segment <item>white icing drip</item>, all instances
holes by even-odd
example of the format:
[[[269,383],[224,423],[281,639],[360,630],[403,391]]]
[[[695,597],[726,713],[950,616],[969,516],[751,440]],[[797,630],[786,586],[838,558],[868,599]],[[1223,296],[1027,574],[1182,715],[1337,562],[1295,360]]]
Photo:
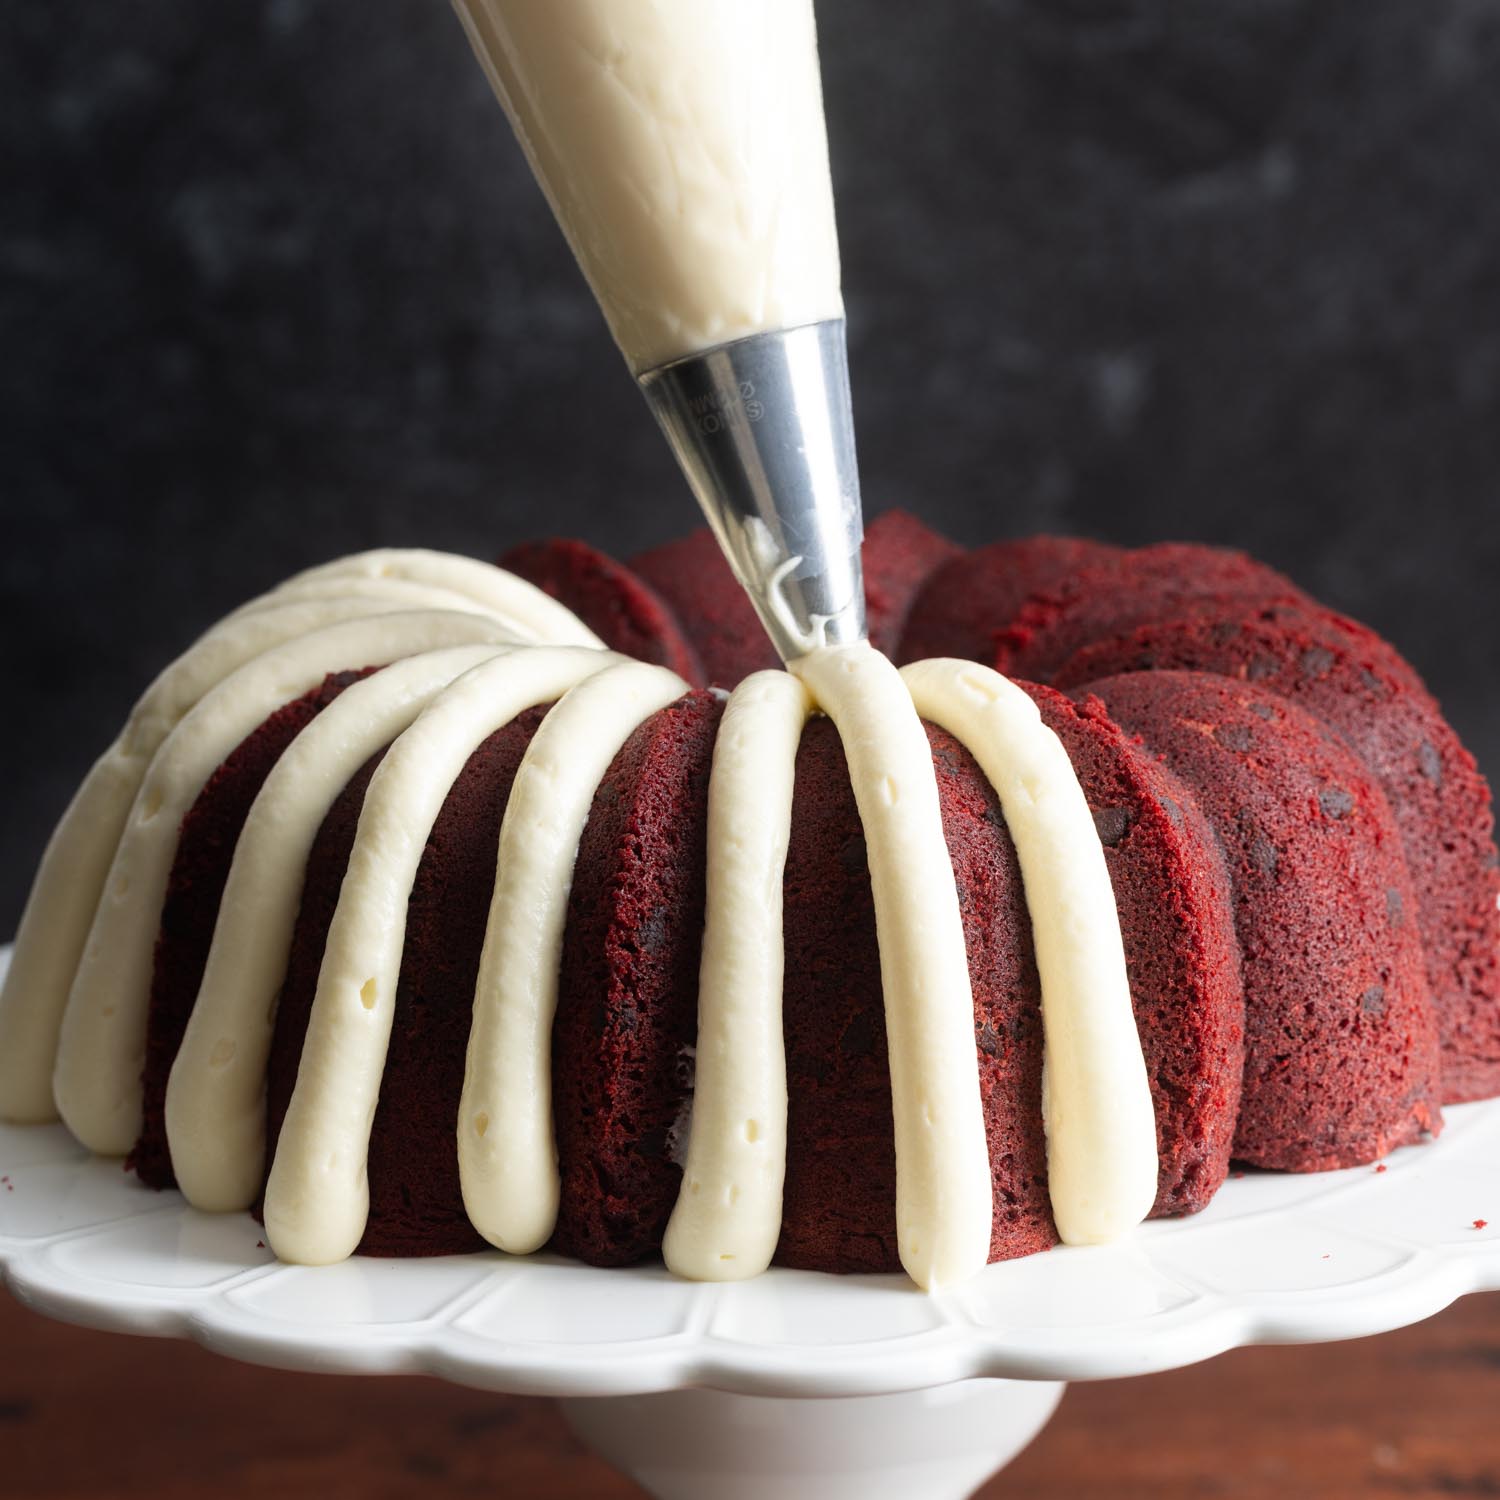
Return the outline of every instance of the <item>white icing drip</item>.
[[[410,893],[426,841],[451,785],[478,744],[527,708],[550,701],[619,658],[580,647],[518,650],[473,669],[445,689],[394,743],[370,782],[325,950],[296,1082],[266,1188],[265,1221],[268,1241],[281,1259],[308,1264],[329,1264],[353,1253],[368,1217],[367,1151],[391,1028]]]
[[[508,648],[465,646],[424,653],[399,661],[352,685],[307,725],[278,760],[252,805],[237,842],[197,999],[174,1065],[166,1098],[167,1139],[178,1186],[193,1206],[209,1212],[250,1208],[260,1193],[265,1157],[265,1078],[278,1003],[303,888],[306,862],[321,824],[344,787],[366,761],[405,730],[441,689],[457,676]]]
[[[889,1045],[897,1167],[897,1232],[900,1261],[916,1283],[929,1290],[952,1284],[981,1270],[988,1258],[992,1226],[992,1184],[979,1086],[972,997],[958,900],[944,835],[930,747],[906,688],[892,663],[864,642],[819,650],[790,664],[834,723],[843,743],[868,850]]]
[[[479,971],[458,1128],[458,1156],[464,1204],[472,1224],[491,1243],[518,1254],[536,1250],[551,1236],[558,1209],[559,1181],[552,1127],[550,1041],[556,1005],[564,925],[577,852],[595,793],[614,756],[640,724],[688,690],[685,683],[667,669],[631,662],[604,671],[573,688],[546,716],[518,769],[502,823],[497,860],[497,875]]]
[[[350,596],[330,588],[326,597],[278,599],[273,595],[260,596],[244,614],[236,613],[218,622],[157,676],[133,709],[118,739],[128,754],[148,761],[181,718],[209,691],[250,660],[274,648],[334,624],[384,615],[412,612],[404,600],[381,597],[383,590],[362,585]],[[506,629],[502,620],[472,602],[459,612],[481,615],[496,622],[500,639],[515,640],[515,633]]]
[[[113,857],[73,981],[61,1027],[53,1083],[59,1113],[79,1140],[101,1155],[124,1155],[140,1133],[140,1087],[154,946],[181,821],[210,776],[232,750],[276,709],[315,687],[330,672],[361,665],[377,665],[420,650],[468,642],[503,643],[508,633],[485,616],[452,612],[415,612],[380,615],[333,624],[262,653],[228,676],[200,700],[161,744],[141,784]]]
[[[954,735],[969,749],[996,790],[1021,867],[1042,990],[1045,1048],[1044,1101],[1051,1203],[1060,1237],[1069,1244],[1100,1243],[1117,1238],[1147,1217],[1157,1193],[1158,1161],[1153,1102],[1133,1012],[1116,906],[1098,833],[1068,755],[1027,694],[996,672],[971,662],[929,659],[901,672],[920,715]]]
[[[369,577],[353,574],[310,579],[297,583],[290,583],[250,601],[227,616],[225,620],[238,620],[246,615],[295,603],[331,600],[371,601],[392,610],[437,609],[486,614],[498,619],[498,613],[460,591],[398,577]],[[511,627],[519,639],[529,639],[529,633]]]
[[[683,1180],[663,1245],[668,1268],[693,1279],[719,1281],[752,1277],[769,1266],[780,1233],[786,1156],[787,1093],[781,1000],[783,976],[782,885],[791,824],[794,768],[800,736],[813,702],[802,683],[782,671],[762,671],[747,678],[733,691],[718,730],[709,789],[706,921],[701,964],[695,1082]]]
[[[281,600],[266,594],[212,628],[157,676],[136,704],[116,741],[92,767],[56,828],[41,859],[16,935],[12,962],[0,994],[0,1118],[29,1124],[57,1118],[52,1075],[68,996],[127,816],[153,756],[172,729],[209,689],[260,653],[336,622],[390,612],[401,606],[382,595],[382,579],[356,572],[352,578],[330,572],[318,581],[330,594],[354,582],[361,596]],[[487,575],[513,576],[474,562],[497,602],[508,590]],[[513,578],[520,598],[531,587]],[[486,611],[485,604],[476,601],[465,608]]]
[[[281,587],[297,589],[311,583],[349,579],[402,579],[446,589],[465,596],[511,626],[519,639],[536,644],[585,646],[603,650],[605,644],[567,608],[528,581],[488,563],[460,555],[424,549],[379,549],[348,556],[307,570],[286,581]]]

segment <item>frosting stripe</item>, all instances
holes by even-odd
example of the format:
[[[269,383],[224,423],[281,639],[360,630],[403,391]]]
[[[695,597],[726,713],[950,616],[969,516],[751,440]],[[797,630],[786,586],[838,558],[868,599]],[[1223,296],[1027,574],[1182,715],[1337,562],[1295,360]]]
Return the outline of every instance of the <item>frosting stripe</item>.
[[[530,582],[497,567],[469,557],[425,549],[376,549],[306,570],[287,580],[283,586],[296,588],[313,581],[355,578],[397,578],[435,586],[464,595],[511,626],[521,639],[538,644],[575,645],[604,649],[604,643],[571,611]]]
[[[424,653],[395,663],[352,685],[305,727],[276,763],[251,808],[237,842],[199,992],[171,1074],[166,1100],[168,1142],[178,1185],[194,1208],[222,1212],[249,1208],[261,1192],[265,1162],[265,1080],[275,1018],[303,888],[306,862],[324,818],[347,783],[367,760],[405,730],[441,689],[457,676],[508,648],[466,646]]]
[[[813,702],[801,681],[781,671],[761,671],[745,679],[729,698],[718,730],[709,788],[707,892],[692,1119],[682,1185],[665,1237],[664,1256],[670,1270],[693,1279],[721,1281],[753,1277],[769,1267],[780,1233],[787,1144],[787,1091],[782,1009],[784,957],[782,885],[790,833],[795,765],[799,739]]]
[[[615,755],[642,722],[689,690],[680,678],[666,669],[633,662],[612,667],[571,690],[549,713],[528,748],[515,778],[500,832],[496,882],[480,965],[458,1128],[458,1155],[464,1203],[472,1224],[490,1242],[513,1253],[529,1253],[550,1238],[558,1211],[559,1183],[551,1108],[551,1032],[556,1006],[564,926],[577,851],[595,793]]]
[[[900,1261],[917,1285],[934,1290],[974,1274],[987,1263],[992,1227],[992,1184],[980,1094],[972,996],[958,899],[944,836],[930,746],[905,685],[893,664],[864,642],[821,649],[790,664],[840,733],[867,844],[889,1044],[897,1170],[897,1231]]]
[[[460,591],[396,577],[365,577],[357,575],[336,575],[282,586],[271,593],[253,599],[227,616],[225,620],[238,620],[247,615],[293,603],[314,602],[333,599],[370,601],[391,610],[438,609],[487,614],[498,619],[503,617]],[[525,632],[517,631],[518,638],[525,638]]]
[[[67,1000],[127,817],[154,754],[185,714],[214,686],[261,653],[341,621],[394,612],[400,605],[362,596],[283,602],[268,594],[255,601],[252,614],[230,617],[212,628],[158,675],[135,705],[121,733],[90,770],[56,828],[41,859],[16,935],[12,964],[0,994],[0,1119],[36,1124],[57,1118],[53,1073]]]
[[[223,680],[183,718],[158,750],[134,800],[110,867],[70,992],[59,1039],[54,1085],[58,1107],[69,1128],[87,1147],[103,1155],[122,1155],[134,1145],[141,1123],[140,1087],[155,939],[182,819],[215,769],[272,711],[316,686],[331,671],[379,663],[437,646],[506,640],[506,631],[482,615],[451,612],[413,612],[381,615],[332,625],[263,653]]]
[[[296,1082],[266,1188],[264,1219],[269,1243],[282,1260],[325,1265],[354,1253],[368,1216],[367,1152],[393,1018],[410,894],[427,838],[455,779],[478,744],[527,708],[550,701],[620,658],[583,647],[521,649],[472,669],[444,690],[394,743],[369,784],[324,955]]]
[[[1153,1103],[1134,1017],[1116,906],[1096,827],[1068,756],[1028,695],[998,673],[970,662],[936,659],[907,666],[901,673],[920,715],[951,733],[969,749],[998,794],[1021,867],[1041,983],[1045,1050],[1043,1101],[1052,1210],[1060,1236],[1067,1244],[1098,1243],[1117,1238],[1147,1217],[1157,1193],[1158,1159]]]

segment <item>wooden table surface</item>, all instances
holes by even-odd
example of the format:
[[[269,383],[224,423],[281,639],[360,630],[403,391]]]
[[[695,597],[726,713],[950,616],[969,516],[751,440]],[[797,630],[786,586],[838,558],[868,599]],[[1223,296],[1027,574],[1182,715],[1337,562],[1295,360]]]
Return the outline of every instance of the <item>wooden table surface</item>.
[[[580,1448],[548,1401],[486,1395],[425,1379],[290,1375],[234,1363],[179,1341],[135,1339],[66,1327],[30,1313],[0,1290],[0,1496],[7,1500],[94,1500],[99,1497],[236,1500],[429,1500],[443,1496],[505,1497],[509,1500],[639,1500],[642,1492]],[[1500,1294],[1466,1298],[1425,1324],[1380,1338],[1336,1345],[1244,1350],[1171,1374],[1070,1388],[1055,1419],[1026,1454],[980,1492],[987,1499],[1092,1500],[1124,1496],[1168,1500],[1229,1496],[1252,1500],[1452,1500],[1456,1497],[1500,1497]]]

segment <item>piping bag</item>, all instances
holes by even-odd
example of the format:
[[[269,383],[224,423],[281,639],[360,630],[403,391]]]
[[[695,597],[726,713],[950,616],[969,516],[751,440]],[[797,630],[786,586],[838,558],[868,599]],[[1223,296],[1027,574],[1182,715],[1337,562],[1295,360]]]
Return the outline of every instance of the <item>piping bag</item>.
[[[860,546],[863,536],[837,249],[812,0],[453,0],[459,17],[631,369],[705,516],[784,662],[820,648],[866,637]]]

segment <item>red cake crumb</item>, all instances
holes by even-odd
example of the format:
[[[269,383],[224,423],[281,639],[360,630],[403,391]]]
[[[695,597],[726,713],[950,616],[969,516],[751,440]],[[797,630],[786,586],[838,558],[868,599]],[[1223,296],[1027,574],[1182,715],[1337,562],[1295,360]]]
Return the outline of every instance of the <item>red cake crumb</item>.
[[[697,984],[706,892],[708,778],[723,701],[700,690],[655,715],[633,734],[615,758],[599,787],[580,847],[566,921],[553,1040],[553,1100],[562,1199],[553,1247],[600,1266],[631,1263],[659,1249],[681,1180],[676,1138],[691,1092],[691,1059],[697,1024]]]
[[[1474,1220],[1472,1226],[1475,1230],[1482,1230],[1488,1226],[1488,1220],[1481,1218]]]
[[[1059,737],[1077,773],[1099,833],[1116,900],[1130,988],[1157,1119],[1159,1179],[1155,1216],[1194,1212],[1207,1204],[1227,1174],[1240,1099],[1244,1059],[1245,1002],[1227,869],[1213,833],[1181,781],[1130,741],[1095,700],[1076,705],[1052,688],[1029,687],[1048,727]]]
[[[1087,565],[1119,555],[1119,549],[1081,538],[1040,536],[1020,540],[996,542],[953,558],[930,574],[912,603],[896,657],[904,663],[931,657],[954,657],[990,663],[994,655],[996,631],[1012,623],[1029,598],[1049,593]]]
[[[901,510],[888,510],[867,525],[862,557],[868,632],[872,645],[893,656],[905,629],[908,615],[923,584],[939,566],[962,555],[959,548],[916,518]]]
[[[1437,1039],[1406,870],[1386,800],[1367,772],[1327,727],[1291,703],[1251,685],[1204,673],[1158,671],[1113,677],[1088,685],[1116,721],[1145,741],[1185,781],[1220,839],[1229,867],[1245,981],[1247,1058],[1234,1155],[1252,1165],[1307,1171],[1366,1163],[1439,1128]]]
[[[1106,556],[1031,594],[1006,626],[996,632],[989,663],[1005,674],[1049,681],[1075,652],[1097,640],[1116,637],[1132,627],[1210,609],[1223,613],[1231,605],[1239,614],[1252,605],[1311,602],[1293,583],[1272,569],[1240,552],[1197,544],[1165,543]]]
[[[1412,668],[1381,638],[1341,617],[1311,606],[1264,610],[1247,617],[1210,614],[1146,626],[1079,651],[1057,674],[1060,685],[1142,669],[1210,671],[1253,683],[1301,705],[1335,729],[1379,782],[1400,830],[1443,1048],[1442,1098],[1450,1103],[1500,1094],[1500,871],[1489,790],[1478,769]]]

